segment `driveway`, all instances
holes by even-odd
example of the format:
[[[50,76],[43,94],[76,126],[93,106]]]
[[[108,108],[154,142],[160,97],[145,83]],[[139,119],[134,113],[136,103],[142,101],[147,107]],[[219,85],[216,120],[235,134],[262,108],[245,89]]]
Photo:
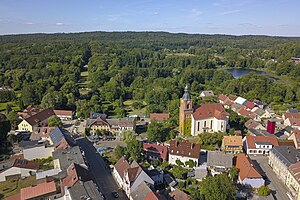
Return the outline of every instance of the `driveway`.
[[[98,140],[97,145],[93,145],[97,148],[102,147],[104,148],[109,147],[115,148],[118,144],[119,145],[122,147],[124,147],[127,145],[122,141],[121,141],[118,139],[110,141],[99,141]]]
[[[277,200],[289,200],[289,199],[286,193],[288,192],[288,189],[277,176],[269,165],[268,162],[268,157],[266,156],[250,156],[250,157],[253,161],[254,164],[260,172],[261,174],[267,178],[266,183],[273,192],[274,195]]]
[[[85,138],[77,138],[77,143],[84,152],[85,153],[85,157],[89,167],[89,170],[92,176],[100,191],[105,195],[106,199],[114,199],[111,193],[114,190],[118,191],[119,195],[119,199],[126,200],[128,199],[125,194],[122,190],[120,190],[111,173],[108,167],[104,161],[98,153],[96,153],[96,150],[92,143]]]

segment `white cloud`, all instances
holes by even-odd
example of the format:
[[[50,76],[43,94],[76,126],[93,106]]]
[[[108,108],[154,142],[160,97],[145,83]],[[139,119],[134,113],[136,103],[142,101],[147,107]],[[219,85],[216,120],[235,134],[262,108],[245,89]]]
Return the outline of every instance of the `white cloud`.
[[[223,15],[226,15],[238,13],[242,11],[243,10],[238,9],[237,10],[233,10],[227,11],[220,13],[221,17]]]
[[[61,26],[65,25],[65,24],[61,22],[57,22],[56,24],[57,26]]]
[[[32,22],[26,22],[25,25],[34,25],[34,23]]]
[[[154,12],[154,15],[159,15],[159,12]]]
[[[193,17],[198,17],[203,14],[203,12],[196,9],[192,9],[191,12]]]

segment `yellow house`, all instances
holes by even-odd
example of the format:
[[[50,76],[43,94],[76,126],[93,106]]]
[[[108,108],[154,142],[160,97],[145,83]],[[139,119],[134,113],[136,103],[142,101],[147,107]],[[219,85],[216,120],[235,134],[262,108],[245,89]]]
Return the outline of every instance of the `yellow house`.
[[[89,126],[90,128],[90,132],[91,134],[95,134],[97,130],[102,130],[111,131],[111,129],[110,125],[106,120],[99,117],[99,118],[96,119],[91,122]]]
[[[24,131],[28,131],[33,132],[33,128],[37,126],[42,126],[47,124],[47,119],[55,114],[51,108],[46,109],[38,113],[23,120],[18,126],[18,130]]]
[[[224,136],[222,142],[222,150],[223,150],[228,153],[239,153],[243,152],[243,147],[242,136]]]

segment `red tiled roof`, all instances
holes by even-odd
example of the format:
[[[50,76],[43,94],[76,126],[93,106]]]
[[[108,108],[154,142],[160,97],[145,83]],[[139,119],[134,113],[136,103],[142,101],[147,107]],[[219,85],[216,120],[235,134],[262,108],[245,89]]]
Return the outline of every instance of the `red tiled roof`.
[[[252,112],[245,109],[243,107],[240,111],[239,109],[239,113],[240,115],[248,117],[251,113]]]
[[[168,152],[168,150],[166,146],[159,145],[147,143],[144,143],[143,145],[143,149],[145,152],[145,154],[155,156],[159,158],[162,158],[163,160],[167,160]]]
[[[219,100],[224,102],[227,98],[227,96],[223,94],[220,94],[218,97]]]
[[[299,184],[300,182],[300,162],[298,162],[289,166],[289,170],[293,175]]]
[[[39,168],[39,163],[31,161],[30,161],[23,159],[16,159],[13,166],[16,167],[20,168],[33,169],[38,170]]]
[[[124,157],[123,155],[114,166],[116,170],[119,174],[121,178],[124,178],[125,172],[129,167],[130,169],[130,166],[128,162]]]
[[[30,140],[38,140],[42,137],[49,137],[50,132],[56,128],[54,127],[50,127],[46,126],[44,127],[35,127],[33,130],[33,132],[30,136]]]
[[[98,117],[95,121],[90,124],[90,126],[94,126],[92,125],[99,126],[110,126],[110,125],[106,120],[101,118],[102,117]]]
[[[189,197],[189,195],[182,191],[176,188],[174,191],[169,194],[169,197],[170,195],[171,199],[176,200],[187,200],[191,199]]]
[[[249,120],[244,124],[247,129],[255,128],[260,125],[260,124],[252,119]]]
[[[196,110],[193,114],[194,119],[202,119],[214,117],[218,119],[224,119],[229,115],[225,110],[222,105],[223,104],[217,103],[213,103],[211,104],[203,104],[199,107]]]
[[[252,102],[251,101],[247,101],[244,106],[249,109],[253,109],[256,105]]]
[[[286,119],[289,118],[300,118],[300,113],[285,113],[284,115]]]
[[[278,140],[279,147],[280,146],[290,146],[295,147],[294,141],[292,140],[287,140],[281,141],[283,140]]]
[[[166,113],[150,113],[150,120],[153,120],[162,121],[166,120],[170,118],[170,114]]]
[[[233,95],[229,95],[229,97],[228,97],[231,101],[235,101],[237,98],[237,96]]]
[[[131,168],[129,168],[125,171],[128,173],[129,182],[135,181],[137,177],[138,177],[142,170],[143,169],[139,166]]]
[[[144,200],[158,200],[157,196],[152,192],[154,191],[150,191],[146,197],[145,196]]]
[[[272,144],[274,146],[279,146],[277,138],[274,136],[245,136],[246,138],[246,143],[248,148],[252,149],[256,149],[256,147],[255,143],[258,142],[268,142]]]
[[[21,193],[19,192],[16,194],[5,198],[5,200],[21,200]]]
[[[54,115],[55,115],[55,114],[51,108],[49,108],[47,109],[42,111],[30,117],[25,119],[29,124],[33,126],[34,125],[38,124],[38,123],[43,121]]]
[[[200,144],[195,143],[191,143],[187,141],[183,141],[171,140],[170,143],[170,150],[169,154],[182,156],[194,158],[199,158],[200,156]]]
[[[55,115],[61,115],[72,116],[73,115],[73,111],[71,110],[54,110]]]
[[[300,126],[300,118],[289,118],[289,119],[291,126]]]
[[[239,176],[241,180],[244,180],[246,178],[262,178],[261,174],[255,169],[250,159],[244,154],[239,154],[237,155],[236,156],[236,166],[239,170]]]
[[[56,185],[54,181],[51,182],[45,182],[38,184],[39,185],[23,188],[21,190],[21,200],[23,200],[35,198],[48,194],[57,192],[56,191]]]

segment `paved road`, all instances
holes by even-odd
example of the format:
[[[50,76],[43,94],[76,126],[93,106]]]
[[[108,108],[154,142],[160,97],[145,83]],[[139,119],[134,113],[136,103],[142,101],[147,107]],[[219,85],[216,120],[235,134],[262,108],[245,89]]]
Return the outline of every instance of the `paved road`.
[[[289,199],[286,193],[288,192],[288,189],[277,176],[269,165],[268,162],[268,157],[266,156],[251,156],[251,158],[254,162],[261,174],[266,176],[268,179],[266,182],[271,190],[274,191],[275,191],[275,196],[277,200],[289,200]]]
[[[119,199],[123,200],[127,200],[128,199],[123,191],[119,189],[118,185],[115,182],[109,169],[105,167],[107,165],[98,153],[96,153],[96,149],[94,147],[91,142],[90,142],[85,138],[79,138],[78,140],[77,138],[77,143],[85,153],[85,157],[89,166],[89,170],[94,179],[94,180],[98,187],[101,192],[105,195],[106,199],[114,199],[112,196],[111,191],[115,190],[118,191],[119,195]]]

